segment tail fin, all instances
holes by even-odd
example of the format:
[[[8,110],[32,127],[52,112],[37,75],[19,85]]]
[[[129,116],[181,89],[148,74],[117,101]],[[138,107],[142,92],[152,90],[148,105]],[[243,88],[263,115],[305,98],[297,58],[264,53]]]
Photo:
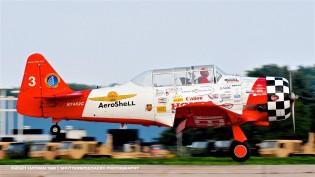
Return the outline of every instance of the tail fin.
[[[43,98],[52,96],[60,94],[67,94],[73,92],[58,74],[51,66],[44,57],[43,55],[36,53],[29,56],[26,63],[24,74],[21,86],[18,100],[17,105],[17,111],[21,114],[37,117],[44,117],[43,110]]]

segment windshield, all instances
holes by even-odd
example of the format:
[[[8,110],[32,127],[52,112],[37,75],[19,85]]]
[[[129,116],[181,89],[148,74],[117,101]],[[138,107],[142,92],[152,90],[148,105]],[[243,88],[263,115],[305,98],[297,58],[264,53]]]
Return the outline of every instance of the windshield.
[[[167,87],[172,86],[186,86],[194,84],[212,84],[217,82],[221,79],[223,75],[225,75],[223,71],[217,67],[215,67],[212,65],[205,65],[201,66],[180,67],[167,69],[161,69],[146,71],[138,75],[131,80],[131,82],[141,86]]]
[[[275,148],[276,146],[276,141],[264,141],[266,142],[262,142],[260,145],[261,148]]]
[[[216,82],[219,82],[223,75],[226,75],[220,68],[216,67],[215,78]]]
[[[138,85],[143,86],[152,86],[152,71],[146,71],[142,73],[133,78],[131,81],[132,82]]]

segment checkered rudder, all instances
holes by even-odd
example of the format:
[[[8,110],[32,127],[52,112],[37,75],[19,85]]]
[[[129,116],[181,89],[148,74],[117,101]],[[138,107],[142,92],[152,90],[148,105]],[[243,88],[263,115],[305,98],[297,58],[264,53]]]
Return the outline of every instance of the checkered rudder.
[[[267,106],[269,118],[269,121],[274,121],[283,120],[289,118],[291,114],[289,87],[289,84],[287,79],[279,77],[266,77],[267,91],[267,95],[268,99]]]

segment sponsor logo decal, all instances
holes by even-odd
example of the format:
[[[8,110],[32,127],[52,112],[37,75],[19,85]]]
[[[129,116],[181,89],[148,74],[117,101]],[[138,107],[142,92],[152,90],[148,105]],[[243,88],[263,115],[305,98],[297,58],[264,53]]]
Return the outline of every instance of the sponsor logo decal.
[[[116,92],[115,91],[112,91],[108,92],[107,96],[100,97],[96,97],[90,98],[89,99],[93,101],[103,101],[112,102],[121,100],[134,97],[136,96],[136,94],[132,94],[120,95]]]
[[[237,78],[227,78],[223,80],[226,81],[228,83],[232,83],[239,82],[239,79]]]
[[[272,101],[277,101],[279,98],[279,96],[277,95],[272,95],[271,98]]]
[[[98,101],[113,102],[111,103],[99,103],[98,109],[99,108],[105,108],[122,107],[133,106],[137,105],[133,102],[135,101],[120,101],[122,100],[134,97],[137,94],[132,94],[120,95],[116,92],[115,91],[112,91],[108,92],[107,96],[100,97],[96,97],[90,98],[89,99],[93,101]]]
[[[231,86],[225,85],[226,86],[222,86],[221,85],[220,90],[227,90],[231,89]]]
[[[120,107],[135,106],[135,105],[134,101],[127,101],[125,102],[117,101],[113,103],[103,103],[101,102],[98,107],[99,108],[105,108]]]
[[[48,74],[45,79],[45,80],[47,87],[53,88],[57,88],[59,83],[60,79],[57,75],[58,74],[50,73],[52,74]]]
[[[185,100],[183,98],[179,96],[175,96],[173,99],[173,102],[183,102]]]
[[[157,113],[166,113],[166,106],[157,106],[156,109],[157,109]]]
[[[238,99],[241,98],[241,95],[239,94],[235,94],[234,97],[234,98]]]
[[[158,97],[158,103],[161,104],[166,104],[168,101],[168,99],[164,97],[160,97],[159,99]]]
[[[145,111],[146,110],[147,111],[151,111],[153,107],[152,104],[147,104],[146,107]]]
[[[191,97],[186,97],[186,101],[190,102],[191,101],[200,101],[204,98],[201,96],[195,96]]]

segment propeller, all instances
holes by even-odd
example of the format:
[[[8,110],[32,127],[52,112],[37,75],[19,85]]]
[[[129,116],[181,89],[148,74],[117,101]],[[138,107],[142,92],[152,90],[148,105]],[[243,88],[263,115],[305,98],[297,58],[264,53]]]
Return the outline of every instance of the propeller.
[[[298,96],[294,94],[293,90],[291,89],[293,88],[292,83],[292,72],[290,72],[289,75],[289,83],[290,81],[289,86],[290,91],[291,95],[290,93],[291,107],[292,116],[293,130],[295,134],[295,127],[296,129],[295,120],[295,102],[298,98]]]
[[[294,134],[295,132],[296,127],[295,124],[295,99],[292,103],[291,110],[292,108],[292,116],[293,128]]]

